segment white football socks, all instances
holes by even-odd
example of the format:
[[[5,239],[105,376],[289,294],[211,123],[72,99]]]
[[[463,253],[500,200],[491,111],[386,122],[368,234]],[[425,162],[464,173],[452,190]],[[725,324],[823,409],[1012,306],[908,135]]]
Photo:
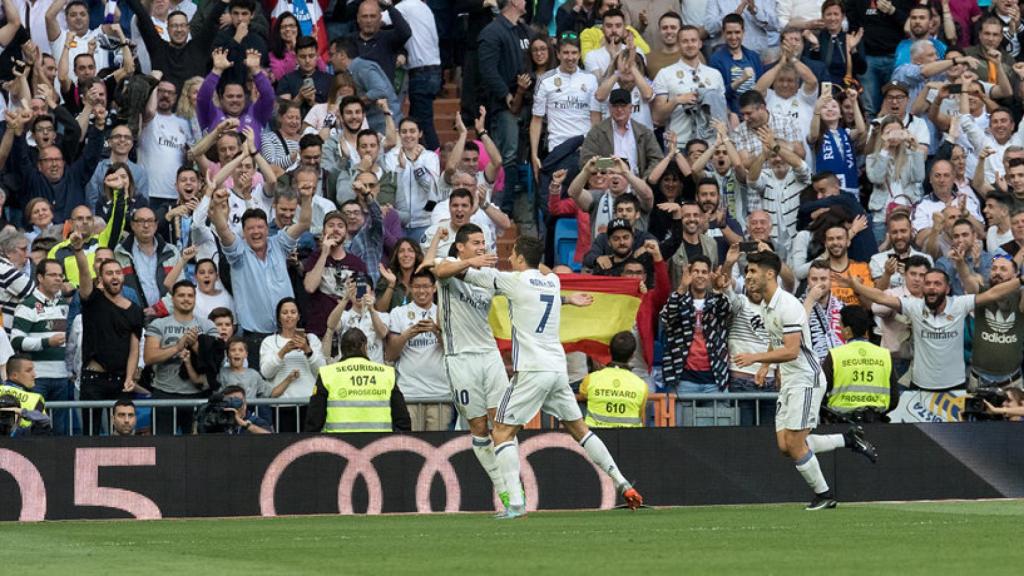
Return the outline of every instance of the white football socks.
[[[614,481],[617,488],[621,491],[630,484],[619,470],[614,460],[603,441],[590,430],[580,441],[580,444],[585,450],[590,460],[609,475]]]
[[[806,441],[807,446],[815,453],[824,453],[832,451],[836,449],[845,447],[845,437],[841,434],[817,435],[813,434],[807,436]]]
[[[494,446],[490,437],[479,437],[474,435],[472,438],[472,445],[474,453],[480,464],[491,480],[495,490],[499,494],[506,491],[506,484],[499,470],[494,451]]]
[[[494,447],[494,454],[500,477],[504,480],[505,487],[515,487],[519,485],[520,469],[520,465],[518,449],[518,445],[515,440],[511,440],[498,445]],[[519,507],[525,505],[523,490],[513,489],[508,489],[509,497],[509,505]]]
[[[795,461],[795,467],[816,494],[821,494],[828,492],[829,488],[827,483],[821,470],[819,462],[813,450],[809,450],[804,457],[799,460]]]

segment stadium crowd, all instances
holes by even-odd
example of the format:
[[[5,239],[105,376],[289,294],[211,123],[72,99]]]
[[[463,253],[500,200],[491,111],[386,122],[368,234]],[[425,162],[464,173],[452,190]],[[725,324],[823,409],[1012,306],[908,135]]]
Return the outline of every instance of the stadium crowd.
[[[974,297],[1019,277],[1024,255],[1024,29],[1017,0],[935,0],[455,0],[197,0],[2,0],[0,75],[2,89],[0,284],[2,391],[17,396],[26,415],[46,400],[205,399],[215,391],[240,398],[238,430],[295,430],[302,415],[266,414],[245,407],[245,398],[309,399],[320,368],[339,360],[342,333],[361,330],[369,360],[394,364],[413,430],[448,429],[453,419],[451,405],[419,402],[449,397],[434,277],[420,265],[448,255],[463,225],[479,226],[492,253],[522,234],[545,238],[549,265],[558,272],[637,278],[643,297],[627,368],[655,391],[684,394],[773,390],[777,374],[735,358],[769,349],[760,295],[743,290],[747,254],[769,251],[782,258],[781,284],[803,300],[813,341],[805,345],[833,382],[834,351],[855,340],[880,341],[892,370],[864,407],[883,413],[894,408],[901,390],[1010,389],[1007,408],[1021,404],[1024,308],[1019,290]],[[192,430],[193,408],[157,408],[157,434]],[[100,433],[100,412],[85,410],[80,421],[53,413],[53,433]],[[567,361],[574,386],[600,366],[579,352]],[[435,103],[456,87],[461,102],[453,120],[435,114]],[[123,400],[110,418],[110,428],[128,431]]]

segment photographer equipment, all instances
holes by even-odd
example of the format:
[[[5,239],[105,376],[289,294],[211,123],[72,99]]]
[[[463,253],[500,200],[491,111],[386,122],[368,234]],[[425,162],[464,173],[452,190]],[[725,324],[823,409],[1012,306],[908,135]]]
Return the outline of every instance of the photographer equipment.
[[[1000,415],[992,414],[987,411],[985,404],[986,401],[994,407],[1001,407],[1007,399],[1007,392],[1001,388],[987,387],[983,387],[975,390],[965,397],[964,408],[962,415],[964,421],[995,420],[1000,420],[1004,418]]]
[[[242,399],[235,397],[224,398],[221,393],[214,393],[206,405],[202,406],[197,417],[197,428],[199,433],[223,433],[237,426],[235,414],[232,410],[240,410],[242,406]]]
[[[20,403],[17,398],[11,395],[4,395],[0,397],[0,437],[9,437],[13,432],[17,426],[18,414],[12,409],[20,408]]]

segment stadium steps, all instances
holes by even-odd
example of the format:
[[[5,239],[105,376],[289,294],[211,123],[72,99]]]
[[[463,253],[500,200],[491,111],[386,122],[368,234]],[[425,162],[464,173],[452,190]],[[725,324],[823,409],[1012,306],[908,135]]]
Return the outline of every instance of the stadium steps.
[[[511,270],[508,259],[511,255],[514,242],[518,235],[518,230],[517,226],[514,222],[513,225],[502,234],[497,240],[498,269],[505,271]]]

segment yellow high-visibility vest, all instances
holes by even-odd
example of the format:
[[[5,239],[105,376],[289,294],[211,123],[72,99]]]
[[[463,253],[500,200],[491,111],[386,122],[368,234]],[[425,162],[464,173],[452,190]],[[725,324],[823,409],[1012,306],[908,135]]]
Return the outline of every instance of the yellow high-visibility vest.
[[[44,397],[37,393],[17,387],[4,384],[0,384],[0,396],[7,395],[11,395],[17,398],[23,410],[35,410],[41,412],[44,408]],[[22,417],[19,425],[23,428],[31,428],[32,422]]]
[[[321,380],[328,393],[326,418],[323,431],[331,433],[366,432],[392,432],[392,422],[390,406],[390,398],[395,385],[395,373],[392,367],[370,361],[364,358],[354,357],[318,369]]]
[[[588,426],[598,428],[612,428],[639,427],[643,426],[642,415],[647,392],[647,384],[641,379],[628,370],[616,367],[608,367],[593,373],[587,377],[587,413],[586,422]]]
[[[833,368],[833,388],[828,400],[828,406],[840,412],[848,412],[862,408],[872,408],[883,412],[888,408],[890,401],[890,377],[892,369],[892,362],[889,350],[864,341],[854,341],[830,350]]]

